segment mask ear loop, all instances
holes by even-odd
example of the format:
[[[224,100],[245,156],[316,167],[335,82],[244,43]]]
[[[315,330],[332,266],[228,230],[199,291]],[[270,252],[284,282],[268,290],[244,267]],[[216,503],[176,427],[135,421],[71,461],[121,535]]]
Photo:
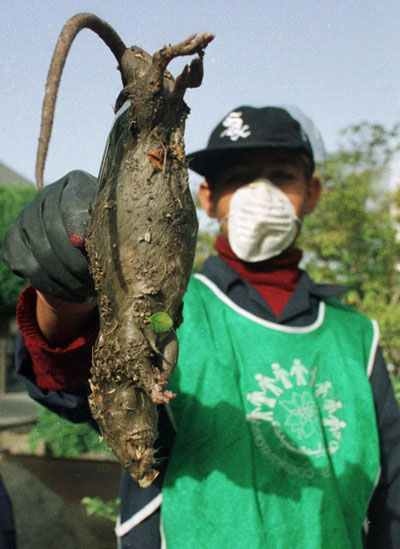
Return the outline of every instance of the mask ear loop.
[[[303,225],[303,220],[300,218],[296,216],[295,219],[295,221],[297,225],[297,230],[292,242],[290,245],[291,246],[294,244],[299,236],[300,233]]]
[[[229,212],[228,214],[224,216],[221,220],[218,220],[220,231],[221,231],[224,224],[228,219],[229,217]]]

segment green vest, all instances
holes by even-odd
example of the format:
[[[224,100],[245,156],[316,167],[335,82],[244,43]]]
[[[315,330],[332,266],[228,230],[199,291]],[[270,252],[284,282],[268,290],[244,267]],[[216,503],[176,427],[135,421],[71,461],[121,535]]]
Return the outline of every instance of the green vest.
[[[167,549],[265,549],[356,549],[362,547],[361,532],[369,501],[379,474],[379,445],[372,393],[367,373],[372,366],[379,335],[375,323],[335,300],[320,303],[318,319],[310,326],[295,328],[268,322],[238,307],[207,278],[197,274],[190,284],[184,303],[184,322],[179,330],[180,350],[178,365],[168,386],[178,395],[170,404],[178,430],[163,487],[162,520]]]

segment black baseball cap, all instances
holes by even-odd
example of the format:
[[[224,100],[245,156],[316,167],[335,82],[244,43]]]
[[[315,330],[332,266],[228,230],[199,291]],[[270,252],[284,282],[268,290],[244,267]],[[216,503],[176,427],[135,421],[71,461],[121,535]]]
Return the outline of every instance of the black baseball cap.
[[[305,153],[310,159],[314,171],[314,154],[309,138],[301,123],[284,108],[271,106],[258,108],[249,106],[241,106],[228,113],[212,132],[206,148],[186,155],[190,169],[206,177],[220,170],[221,164],[225,163],[227,159],[235,158],[235,154],[246,150],[263,148],[297,150]]]

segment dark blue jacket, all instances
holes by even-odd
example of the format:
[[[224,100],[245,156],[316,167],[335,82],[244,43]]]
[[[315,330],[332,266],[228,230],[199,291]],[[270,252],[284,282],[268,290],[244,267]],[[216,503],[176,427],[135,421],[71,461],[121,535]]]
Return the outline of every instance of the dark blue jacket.
[[[13,514],[10,500],[8,495],[3,484],[1,477],[0,478],[0,549],[16,549],[16,538],[15,531]]]

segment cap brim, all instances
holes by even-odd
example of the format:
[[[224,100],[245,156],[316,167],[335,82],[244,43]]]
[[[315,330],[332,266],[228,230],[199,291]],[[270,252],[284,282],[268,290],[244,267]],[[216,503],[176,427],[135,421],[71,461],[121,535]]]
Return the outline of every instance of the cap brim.
[[[213,149],[205,149],[189,153],[186,157],[189,169],[203,176],[208,176],[214,172],[218,172],[221,168],[220,164],[224,162],[224,157],[234,153],[238,154],[242,151],[253,149],[253,150],[264,149],[278,149],[297,150],[302,151],[309,156],[309,151],[297,146],[291,146],[287,144],[283,144],[276,142],[266,142],[255,145],[254,143],[241,143],[240,147],[236,146],[223,146]]]

